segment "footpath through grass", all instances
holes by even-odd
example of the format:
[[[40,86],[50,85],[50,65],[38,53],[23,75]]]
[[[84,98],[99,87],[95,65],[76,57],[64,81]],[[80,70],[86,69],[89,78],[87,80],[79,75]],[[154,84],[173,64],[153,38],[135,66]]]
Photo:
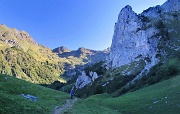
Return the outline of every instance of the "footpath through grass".
[[[155,114],[153,113],[162,114],[180,114],[180,82],[180,76],[177,76],[173,78],[156,84],[142,89],[137,91],[131,92],[118,97],[114,98],[107,94],[95,95],[88,98],[84,100],[80,100],[74,104],[72,108],[66,111],[66,113],[79,114],[85,114],[83,113],[90,114],[114,114],[118,113],[127,114]]]
[[[64,110],[63,114],[119,114],[119,113],[112,109],[104,106],[101,106],[101,104],[93,102],[90,100],[86,99],[84,100],[83,99],[76,101],[73,105],[73,106],[65,110]]]
[[[9,76],[0,74],[0,114],[39,114],[52,114],[54,110],[55,106],[62,106],[69,97],[69,95],[65,93],[56,91],[51,89],[47,88],[34,84],[28,82]],[[21,96],[20,95],[20,94],[24,94],[25,95],[29,94],[33,96],[37,97],[37,102],[33,101],[32,101]]]

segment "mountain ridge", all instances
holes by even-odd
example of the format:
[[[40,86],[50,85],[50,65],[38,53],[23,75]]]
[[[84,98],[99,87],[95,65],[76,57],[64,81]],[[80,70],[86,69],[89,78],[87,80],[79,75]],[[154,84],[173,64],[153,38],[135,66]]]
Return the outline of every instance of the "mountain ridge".
[[[5,74],[12,75],[18,78],[24,79],[31,82],[44,84],[53,83],[53,81],[58,81],[65,82],[67,81],[63,78],[74,76],[75,67],[79,67],[76,69],[82,68],[86,64],[91,61],[92,58],[99,56],[98,62],[99,61],[106,58],[104,57],[103,56],[104,52],[101,53],[97,51],[97,54],[90,58],[91,54],[91,53],[95,52],[90,50],[91,49],[80,48],[76,51],[72,51],[74,54],[70,53],[71,51],[66,48],[62,47],[52,50],[51,49],[37,43],[28,33],[24,31],[20,31],[14,28],[8,28],[6,25],[2,24],[0,26],[0,55],[2,59],[0,61],[1,62],[0,67],[0,73]],[[66,55],[67,53],[71,55]],[[72,72],[70,73],[65,73],[67,72]]]
[[[76,76],[80,74],[81,74],[81,73],[86,66],[92,65],[101,61],[105,61],[107,54],[108,56],[109,50],[110,49],[106,49],[102,51],[98,51],[89,49],[82,47],[81,47],[76,50],[70,50],[67,48],[63,46],[53,49],[53,52],[58,53],[58,55],[60,58],[64,58],[70,61],[70,63],[67,63],[65,69],[66,70],[64,74],[67,77],[73,78],[71,77]],[[74,62],[72,61],[73,59],[74,61]]]

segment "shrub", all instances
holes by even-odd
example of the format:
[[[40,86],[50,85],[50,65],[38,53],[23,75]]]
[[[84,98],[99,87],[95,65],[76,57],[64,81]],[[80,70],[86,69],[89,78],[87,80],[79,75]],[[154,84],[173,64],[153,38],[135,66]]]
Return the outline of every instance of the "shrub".
[[[97,85],[95,88],[94,94],[102,94],[104,91],[102,86],[101,85]]]
[[[65,84],[58,81],[55,81],[48,87],[56,90],[58,90],[65,85]]]

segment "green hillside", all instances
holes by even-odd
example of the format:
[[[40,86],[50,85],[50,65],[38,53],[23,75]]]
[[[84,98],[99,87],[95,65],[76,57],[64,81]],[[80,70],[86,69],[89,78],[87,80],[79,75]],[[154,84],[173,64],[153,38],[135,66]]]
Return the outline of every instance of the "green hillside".
[[[118,113],[127,114],[150,114],[154,113],[161,114],[179,114],[180,112],[179,107],[180,109],[180,98],[179,100],[180,92],[180,82],[179,84],[180,79],[180,75],[165,81],[156,84],[139,90],[137,91],[128,93],[118,97],[114,98],[107,94],[101,94],[92,96],[84,100],[76,102],[74,106],[70,109],[65,111],[66,113],[71,114],[85,114],[83,113],[90,114],[94,113],[99,114],[110,114],[108,113],[114,114]]]
[[[11,76],[3,75],[1,73],[0,78],[0,113],[3,114],[49,114],[53,113],[55,107],[58,106],[62,106],[69,97],[69,95],[65,93],[60,92],[50,89],[28,82],[15,78]],[[37,101],[32,101],[21,96],[21,94],[27,95],[28,94],[37,97]]]
[[[57,53],[53,53],[52,50],[36,43],[34,40],[27,32],[23,31],[17,31],[19,30],[13,28],[9,28],[1,23],[0,28],[0,73],[9,75],[22,79],[29,81],[34,83],[47,84],[51,83],[57,80],[65,82],[60,76],[64,71],[64,63],[66,63],[66,60],[58,57]]]
[[[0,51],[0,73],[2,74],[6,74],[14,76],[18,78],[22,79],[35,83],[51,83],[54,81],[59,79],[60,81],[60,77],[59,77],[62,72],[63,71],[61,67],[63,67],[58,64],[58,60],[57,63],[49,62],[49,60],[42,62],[44,61],[39,61],[32,56],[32,55],[25,52],[14,47],[10,48],[9,48]]]
[[[69,52],[63,53],[60,54],[58,51],[54,51],[54,52],[50,49],[37,43],[28,33],[24,31],[20,31],[14,28],[10,28],[3,24],[0,24],[0,74],[4,74],[11,75],[18,78],[35,83],[40,84],[50,84],[54,82],[55,81],[66,82],[65,78],[73,76],[78,72],[79,72],[78,69],[89,62],[94,62],[102,60],[106,56],[107,52],[90,50],[91,49],[80,48],[76,51]],[[92,59],[94,60],[89,60]]]

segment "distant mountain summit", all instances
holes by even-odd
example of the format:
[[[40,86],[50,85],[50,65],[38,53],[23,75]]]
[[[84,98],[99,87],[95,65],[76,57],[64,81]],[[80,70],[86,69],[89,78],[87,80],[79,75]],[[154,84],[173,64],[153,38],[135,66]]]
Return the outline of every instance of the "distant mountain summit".
[[[53,48],[53,52],[55,52],[59,54],[57,55],[61,58],[65,58],[64,59],[69,62],[66,62],[65,65],[65,74],[63,74],[67,77],[72,77],[78,74],[81,74],[82,70],[83,72],[84,66],[86,66],[91,65],[101,61],[105,61],[108,54],[109,54],[109,50],[107,49],[102,51],[98,51],[89,49],[82,47],[81,47],[77,50],[72,50],[72,51],[63,46],[62,46],[54,49]]]
[[[58,53],[59,57],[66,58],[67,58],[67,59],[72,57],[79,58],[79,60],[81,59],[85,64],[89,63],[88,64],[99,62],[105,60],[107,55],[108,55],[109,51],[108,50],[98,51],[89,49],[82,47],[81,47],[77,50],[72,50],[72,51],[63,46],[53,49],[53,53],[54,52]]]
[[[61,54],[65,52],[69,52],[72,51],[67,48],[63,46],[60,47],[56,47],[58,48],[53,49],[53,53],[54,52]]]
[[[1,24],[0,27],[0,58],[1,56],[0,63],[0,73],[3,74],[13,75],[13,76],[35,83],[42,83],[44,84],[51,83],[57,80],[63,82],[67,82],[63,79],[62,75],[65,77],[69,77],[73,76],[77,73],[75,72],[80,72],[84,65],[88,64],[92,64],[100,61],[105,60],[106,56],[108,52],[98,51],[96,51],[84,48],[80,48],[77,50],[72,51],[67,48],[63,46],[57,48],[53,50],[50,49],[37,43],[28,33],[24,31],[20,31],[14,28],[9,28],[5,25]]]

